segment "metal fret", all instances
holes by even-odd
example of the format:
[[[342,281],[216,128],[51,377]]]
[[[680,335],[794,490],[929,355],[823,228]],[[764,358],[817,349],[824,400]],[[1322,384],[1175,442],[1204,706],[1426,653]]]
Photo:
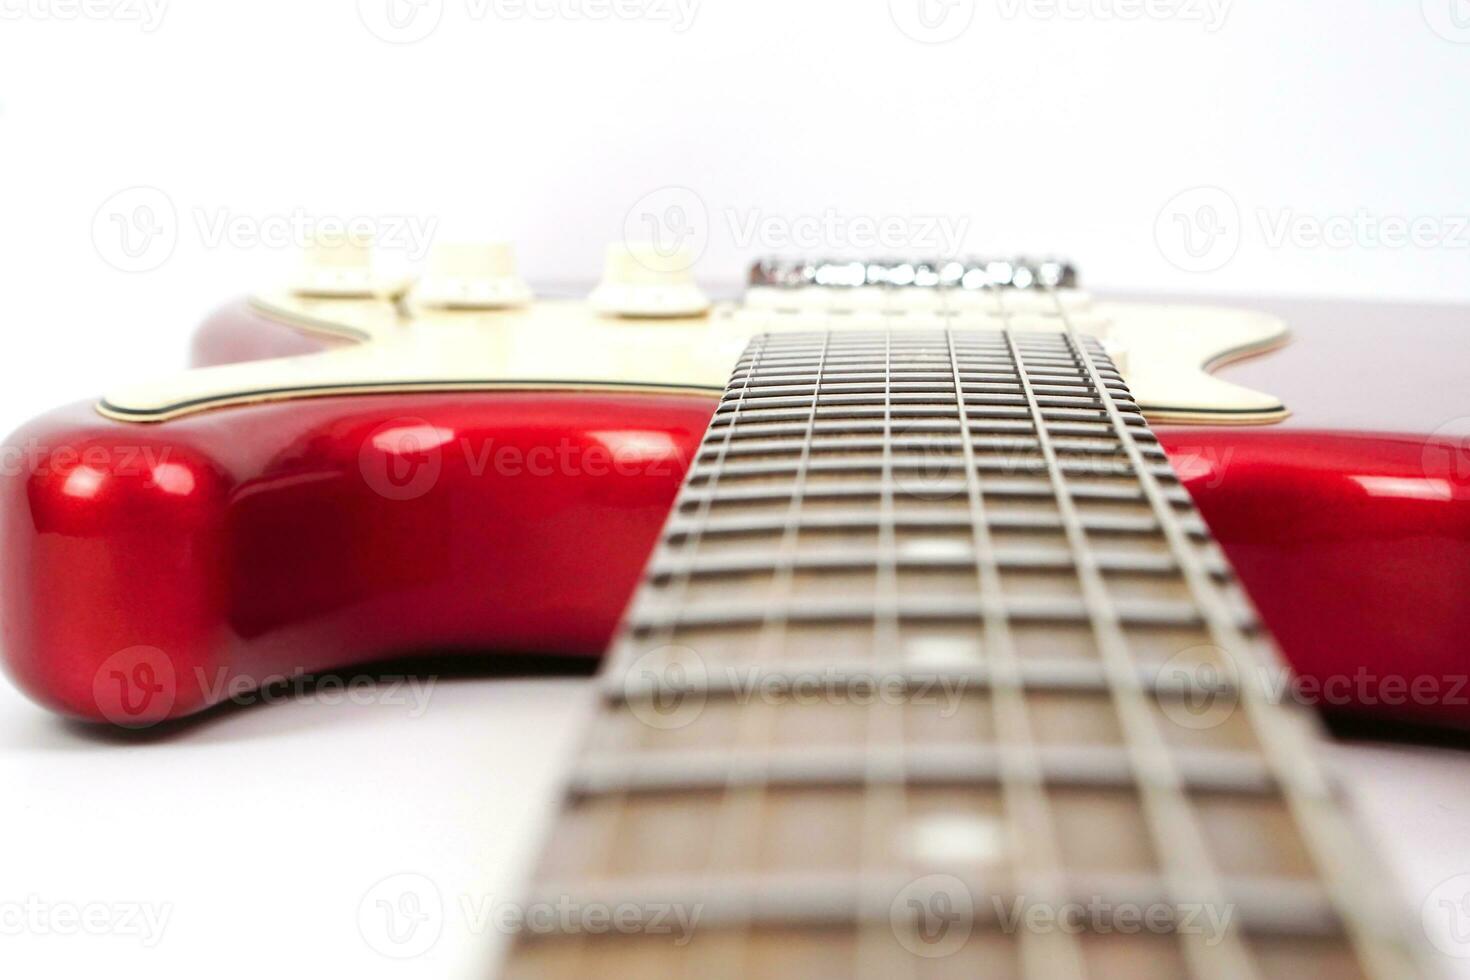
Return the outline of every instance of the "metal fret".
[[[1089,937],[1055,932],[998,933],[989,900],[1010,897],[1054,907],[1079,895],[1236,910],[1236,918],[1208,940],[1186,931],[1137,950],[1179,962],[1178,973],[1219,978],[1277,976],[1265,934],[1290,942],[1294,962],[1355,963],[1370,977],[1410,976],[1409,955],[1349,866],[1360,856],[1345,840],[1332,783],[1313,765],[1302,713],[1270,702],[1257,624],[1226,563],[1101,346],[1067,331],[776,332],[757,338],[735,369],[602,676],[597,721],[569,778],[560,834],[568,853],[549,853],[537,893],[602,897],[614,904],[657,893],[703,907],[701,937],[686,950],[639,947],[667,975],[740,975],[769,953],[772,936],[821,927],[810,942],[845,941],[848,976],[917,977],[917,961],[903,951],[890,905],[908,883],[941,869],[980,896],[972,924],[989,957],[1005,942],[1027,980],[1110,975]],[[512,964],[561,964],[548,977],[599,972],[618,938],[581,935],[524,937]],[[1194,648],[1213,651],[1235,670],[1187,681],[1158,668]],[[1201,696],[1245,708],[1219,729],[1181,724]],[[938,681],[961,693],[951,719],[920,710],[916,691]],[[815,708],[781,698],[816,676],[829,684]],[[844,692],[883,680],[897,701],[850,701]],[[1037,291],[1023,315],[1067,321],[1067,303],[1043,311]],[[693,715],[666,727],[659,712],[680,711],[692,695]],[[662,884],[632,873],[647,864],[668,872]],[[690,685],[670,684],[671,666],[696,672]],[[998,323],[1018,316],[994,297]]]
[[[594,955],[584,944],[565,959],[564,965],[570,976],[578,977],[589,975],[597,969],[597,965],[587,961]],[[722,437],[707,433],[702,450],[713,449],[716,465],[715,474],[709,478],[710,487],[717,486],[718,466],[730,444],[733,431],[732,426]],[[753,371],[759,367],[763,345],[757,340],[752,343],[736,367],[736,373],[746,369]],[[737,409],[750,385],[748,373],[742,380],[733,376],[725,395],[725,401],[735,398]],[[614,851],[616,822],[610,821],[604,829],[602,838],[598,843],[605,862]],[[670,550],[690,554],[699,546],[698,532],[686,535],[681,547],[671,541],[665,546]],[[675,579],[670,595],[678,595],[687,583],[687,579]]]
[[[1321,872],[1340,905],[1359,954],[1375,977],[1409,976],[1416,972],[1411,956],[1400,945],[1394,914],[1384,906],[1381,892],[1354,853],[1356,846],[1351,832],[1324,792],[1325,774],[1313,762],[1313,739],[1308,724],[1298,715],[1278,709],[1259,672],[1242,684],[1242,703],[1266,750],[1296,821],[1303,827]],[[1243,650],[1244,638],[1232,633],[1232,617],[1194,553],[1182,542],[1188,532],[1172,509],[1162,505],[1158,485],[1145,474],[1141,484],[1154,503],[1165,535],[1181,558],[1184,572],[1216,641]],[[1257,643],[1249,656],[1248,663],[1267,663],[1274,655]],[[1080,352],[1080,362],[1090,371],[1096,373],[1096,363],[1088,352]],[[1135,464],[1144,472],[1136,447],[1131,447]]]
[[[855,393],[837,404],[818,402],[817,414],[819,418],[884,418],[884,406],[866,394]],[[745,413],[746,420],[767,421],[805,418],[809,411],[798,405],[803,399],[782,397],[769,399],[766,403]],[[1095,398],[1081,395],[1062,395],[1042,396],[1038,394],[1034,402],[1041,408],[1063,408],[1084,409],[1094,412],[1104,412],[1104,405]],[[1023,394],[988,393],[975,395],[965,398],[966,405],[1026,408],[1029,403]],[[931,415],[954,418],[957,405],[914,398],[903,406],[908,417]],[[711,424],[717,426],[727,424],[728,418],[723,408],[718,411]]]
[[[705,881],[702,891],[715,887],[708,882],[738,866],[742,853],[754,848],[766,808],[766,784],[757,773],[743,784],[726,779],[714,826],[715,831],[708,857],[699,873]],[[771,595],[788,593],[791,572],[788,562],[795,550],[795,541],[811,450],[801,450],[791,473],[793,480],[785,517],[775,530],[779,537],[774,546],[775,570],[769,589]],[[824,338],[815,354],[815,381],[812,387],[806,422],[802,428],[802,442],[809,447],[814,430],[822,376],[831,341]],[[751,623],[760,625],[754,644],[758,650],[774,646],[788,625],[780,609],[768,608]],[[768,727],[766,716],[770,708],[756,703],[740,719],[740,734],[743,744],[760,744]],[[721,964],[732,975],[743,975],[744,929],[750,924],[749,916],[737,916],[730,926],[737,938],[731,950],[734,961]],[[741,379],[740,384],[748,391],[756,364],[764,354],[764,349],[750,360],[750,372]],[[729,418],[726,445],[739,436],[733,423],[740,419],[739,412]],[[737,377],[746,365],[745,359],[736,368]],[[719,438],[713,426],[706,438]],[[710,972],[716,965],[708,964],[700,973]],[[665,626],[666,636],[674,627]]]
[[[816,377],[808,372],[768,376],[749,380],[753,395],[747,401],[759,401],[764,398],[786,397],[812,387]],[[823,381],[822,386],[828,395],[849,394],[873,394],[883,391],[884,377],[870,372],[840,372]],[[951,376],[944,371],[914,371],[902,375],[891,383],[893,392],[916,393],[935,393],[953,390]],[[982,387],[1016,383],[1021,375],[991,372],[961,371],[961,389],[968,394],[983,395]],[[1078,380],[1056,372],[1044,370],[1025,374],[1030,381],[1050,389],[1090,390],[1090,386]],[[1122,389],[1121,379],[1111,380],[1118,389]]]
[[[714,503],[784,497],[788,491],[780,487],[760,485],[750,486],[728,485],[717,493],[711,492],[703,485],[709,471],[700,466],[695,473],[700,479],[687,488],[682,500],[683,505],[702,503],[707,498]],[[1050,499],[1054,493],[1048,481],[1032,478],[1009,480],[991,477],[986,483],[986,496]],[[1073,487],[1073,498],[1083,501],[1147,502],[1147,497],[1137,487],[1126,484],[1080,484]],[[880,485],[876,482],[855,479],[844,483],[814,488],[812,494],[827,497],[844,496],[871,496]],[[963,498],[967,482],[963,476],[950,478],[946,466],[946,477],[935,477],[925,490],[932,496],[953,496]],[[894,452],[915,450],[958,451],[964,444],[958,439],[953,442],[920,443],[895,440]],[[1175,506],[1191,507],[1193,502],[1182,488],[1176,485],[1163,490],[1163,498]],[[862,453],[874,450],[865,445],[843,447],[842,451]],[[757,452],[774,453],[776,444],[753,447]],[[784,470],[773,466],[763,475],[780,475]],[[740,446],[725,454],[726,459],[737,457]],[[972,440],[978,448],[983,448],[982,440]],[[789,444],[783,443],[779,445],[783,453]]]
[[[702,537],[736,536],[778,532],[784,528],[781,516],[708,517],[699,524],[698,531]],[[1157,534],[1162,528],[1155,517],[1100,514],[1079,519],[1079,523],[1086,532],[1121,536]],[[849,511],[824,511],[810,515],[802,526],[809,530],[878,530],[884,521],[869,510],[854,509]],[[893,515],[895,527],[924,530],[968,530],[969,524],[965,515],[913,511]],[[1066,529],[1064,522],[1058,517],[1032,514],[1010,514],[996,517],[994,527],[1003,530],[1058,531]],[[686,519],[681,515],[669,523],[666,533],[674,540],[681,540],[695,531],[695,522]],[[1184,531],[1195,538],[1205,539],[1209,532],[1199,520],[1188,520]]]
[[[1059,459],[1057,468],[1066,476],[1131,477],[1135,472],[1127,461],[1111,458],[1095,459]],[[1024,475],[1046,475],[1047,469],[1045,461],[1016,458],[977,459],[974,464],[976,469],[988,474]],[[793,475],[790,465],[784,461],[725,464],[721,476],[734,480],[752,477]],[[820,474],[873,474],[876,470],[874,462],[858,459],[827,459],[812,463],[810,472]],[[893,461],[893,470],[922,473],[939,465],[933,460],[911,460],[899,458]],[[691,470],[689,477],[696,486],[709,477],[710,471],[706,464],[700,463]],[[1173,474],[1165,461],[1161,460],[1153,468],[1160,478],[1173,479]],[[915,423],[909,431],[919,431],[923,423]]]
[[[1016,864],[1020,887],[1045,902],[1058,903],[1063,892],[1062,877],[1064,869],[1057,826],[1046,792],[1046,768],[1035,743],[1034,726],[1022,692],[1023,674],[1010,629],[1011,621],[999,583],[1000,567],[978,474],[977,443],[970,419],[970,404],[965,395],[955,335],[949,334],[945,341],[960,421],[966,493],[978,590],[983,604],[983,629],[993,651],[995,681],[990,690],[998,738],[1014,745],[1016,750],[997,756],[999,778],[1009,834],[1017,841]],[[1032,977],[1086,977],[1084,958],[1076,940],[1069,936],[1022,935],[1018,956],[1023,974]]]
[[[1109,675],[1098,662],[1072,659],[1017,659],[1012,666],[1001,671],[989,663],[904,665],[885,669],[884,677],[911,690],[938,683],[970,691],[984,691],[996,686],[1035,691],[1075,691],[1105,693],[1109,691]],[[854,684],[874,678],[874,667],[870,660],[802,659],[784,659],[779,665],[755,664],[738,672],[712,672],[701,681],[701,691],[713,698],[734,695],[744,689],[767,688],[789,690],[818,672],[833,684]],[[1144,691],[1158,697],[1180,697],[1196,693],[1232,697],[1239,692],[1239,684],[1223,675],[1208,685],[1194,679],[1186,687],[1181,679],[1161,672],[1153,665],[1138,666],[1138,682]],[[614,704],[656,697],[663,690],[658,683],[604,675],[602,682],[603,695]]]
[[[782,380],[768,378],[757,381],[744,401],[757,407],[779,403],[810,394],[811,377],[803,375],[797,378]],[[938,372],[933,372],[931,380],[913,380],[892,382],[889,389],[895,397],[895,402],[931,402],[936,396],[947,395],[953,398],[954,384],[948,377],[941,379]],[[977,402],[980,397],[1012,394],[1022,390],[1015,375],[980,374],[961,372],[960,390],[969,402],[972,395]],[[882,393],[881,380],[869,377],[866,381],[825,384],[819,403],[823,405],[862,402]],[[1049,380],[1033,378],[1036,390],[1052,397],[1075,396],[1076,392],[1091,390],[1086,386],[1065,378],[1054,377]],[[1127,390],[1118,385],[1110,389],[1122,393]]]
[[[903,719],[887,712],[869,712],[862,755],[852,760],[859,767],[853,775],[861,779],[864,792],[863,825],[858,868],[866,888],[872,888],[887,870],[885,834],[894,826],[903,825],[908,816],[908,787],[916,775],[905,747],[906,731]],[[893,462],[893,336],[883,337],[884,394],[881,415],[884,427],[879,503],[880,524],[878,536],[880,561],[875,574],[876,599],[873,617],[875,649],[892,654],[898,647],[901,616],[897,579]],[[859,933],[858,979],[890,980],[880,962],[881,948],[891,944],[891,935],[878,924],[868,923]],[[774,785],[783,774],[778,765],[767,763],[766,780]],[[917,965],[907,963],[900,980],[917,980]],[[815,393],[813,415],[821,414],[820,394]],[[912,407],[906,411],[923,413],[925,409]]]
[[[1179,760],[1168,752],[1153,715],[1146,710],[1137,680],[1137,667],[1120,627],[1126,621],[1123,612],[1111,598],[1090,551],[1086,527],[1069,492],[1056,451],[1044,429],[1041,408],[1033,407],[1043,454],[1050,470],[1068,543],[1074,553],[1085,604],[1112,688],[1112,693],[1128,737],[1131,768],[1140,788],[1155,844],[1163,856],[1169,891],[1177,896],[1188,883],[1204,891],[1206,903],[1223,908],[1225,899],[1203,835],[1182,793],[1184,784]],[[1260,976],[1251,956],[1233,929],[1211,944],[1192,937],[1185,945],[1186,956],[1197,974],[1228,980]],[[1012,337],[1010,344],[1018,365],[1024,362],[1021,350]],[[1126,430],[1119,437],[1126,444]]]
[[[573,768],[568,791],[574,796],[637,792],[651,793],[772,786],[981,785],[1002,781],[1006,754],[1018,751],[1018,744],[990,746],[917,745],[906,748],[872,746],[833,750],[802,748],[739,754],[715,751],[634,752],[610,757],[605,752],[587,757]],[[1278,787],[1268,766],[1253,753],[1197,750],[1178,754],[1178,776],[1161,787],[1244,794],[1271,793]],[[1123,789],[1141,785],[1123,749],[1085,747],[1035,748],[1037,781],[1059,786],[1094,786]]]
[[[884,430],[880,420],[866,420],[854,418],[818,418],[810,428],[816,434],[880,433]],[[742,432],[735,434],[737,439],[777,436],[804,436],[807,427],[805,423],[784,424],[781,419],[762,419],[756,416]],[[1100,407],[1087,409],[1051,408],[1041,412],[1043,420],[1082,422],[1105,420],[1105,412]],[[1024,405],[995,405],[992,410],[988,424],[1008,420],[1025,420],[1030,418],[1030,409]],[[947,431],[942,421],[917,419],[905,424],[907,431]],[[717,426],[725,424],[722,418]]]
[[[633,631],[667,630],[677,626],[709,626],[738,627],[763,624],[773,613],[788,622],[820,623],[845,622],[870,622],[874,617],[872,599],[859,597],[820,597],[798,600],[787,598],[763,601],[724,601],[691,606],[675,602],[645,600],[627,621]],[[971,597],[913,596],[896,603],[895,614],[902,621],[963,621],[983,618],[989,612],[1016,621],[1093,624],[1095,611],[1085,600],[1039,597],[1015,597],[996,603]],[[1125,625],[1155,627],[1203,625],[1205,621],[1196,606],[1182,602],[1136,600],[1115,603],[1116,618]],[[1242,631],[1256,628],[1250,611],[1241,608],[1235,613],[1234,627]]]
[[[875,549],[859,551],[834,551],[800,554],[794,558],[797,569],[839,571],[875,570],[882,561],[891,561],[900,569],[964,569],[975,565],[975,555],[970,552],[932,554],[886,553]],[[697,578],[726,576],[770,570],[771,558],[765,552],[754,550],[748,552],[705,556],[683,565],[665,558],[658,559],[650,568],[650,575],[660,578],[678,574]],[[997,548],[993,553],[997,568],[1016,570],[1022,569],[1067,571],[1075,569],[1075,562],[1068,552],[1042,549],[1012,550]],[[1105,572],[1169,575],[1180,571],[1180,565],[1169,555],[1099,553],[1095,557],[1096,565]],[[1205,568],[1214,578],[1224,578],[1230,574],[1223,561],[1217,557],[1205,560]]]
[[[856,875],[808,875],[774,872],[757,876],[729,875],[700,891],[691,890],[687,882],[643,878],[589,882],[551,881],[543,884],[530,896],[530,902],[551,905],[562,902],[581,907],[615,907],[620,904],[651,907],[701,908],[701,924],[713,929],[759,924],[817,927],[845,926],[857,922],[888,924],[890,897],[908,882],[899,874],[865,887]],[[1316,884],[1266,877],[1235,877],[1221,883],[1242,931],[1256,936],[1333,937],[1341,934],[1340,918],[1329,897]],[[1181,915],[1202,903],[1196,895],[1181,902],[1170,898],[1164,883],[1153,877],[1111,875],[1067,875],[1067,887],[1058,902],[1084,906],[1100,895],[1111,896],[1118,906],[1177,909]],[[976,877],[964,882],[973,894],[994,896],[994,901],[975,905],[977,926],[997,927],[997,912],[1020,897],[1003,876],[992,879]]]

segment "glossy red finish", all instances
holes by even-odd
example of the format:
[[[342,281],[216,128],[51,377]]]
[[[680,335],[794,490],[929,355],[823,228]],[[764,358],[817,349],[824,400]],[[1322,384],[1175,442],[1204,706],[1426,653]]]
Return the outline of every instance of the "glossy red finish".
[[[10,445],[34,447],[30,472],[8,478],[0,495],[0,532],[9,553],[0,570],[7,665],[21,687],[57,711],[83,717],[137,714],[139,723],[156,720],[157,710],[132,712],[105,700],[119,684],[137,705],[159,677],[172,677],[156,701],[171,717],[197,711],[236,685],[401,653],[499,650],[594,655],[602,650],[673,499],[688,454],[703,433],[711,408],[706,398],[507,394],[329,398],[208,413],[148,427],[105,420],[82,403],[49,415],[12,436]]]
[[[338,397],[225,409],[149,426],[111,422],[81,404],[56,411],[13,434],[6,446],[23,464],[0,483],[0,614],[8,671],[32,697],[64,714],[134,726],[184,716],[266,680],[407,654],[459,652],[597,656],[604,648],[643,565],[715,403],[707,398],[637,395],[470,393]],[[1160,436],[1294,667],[1333,709],[1470,728],[1470,603],[1470,460],[1459,441],[1420,430],[1337,432],[1295,424],[1261,428],[1160,428]],[[209,320],[196,338],[195,362],[212,363],[308,350],[332,342],[271,323],[237,305]],[[1312,417],[1335,396],[1275,388]]]
[[[1166,448],[1300,681],[1299,695],[1326,708],[1360,715],[1470,728],[1470,555],[1470,457],[1461,443],[1407,435],[1343,434],[1285,429],[1163,429],[1158,430]]]

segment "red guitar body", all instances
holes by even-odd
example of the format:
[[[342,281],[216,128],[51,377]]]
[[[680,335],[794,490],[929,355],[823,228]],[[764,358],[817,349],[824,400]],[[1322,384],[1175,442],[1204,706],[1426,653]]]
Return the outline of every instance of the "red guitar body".
[[[10,436],[0,499],[0,597],[5,660],[13,679],[39,703],[74,717],[140,726],[187,715],[278,678],[420,653],[597,658],[608,642],[716,403],[711,397],[526,392],[401,394],[314,398],[215,410],[148,425],[111,421],[82,403],[49,414]],[[1300,691],[1333,711],[1461,727],[1470,719],[1470,455],[1465,452],[1464,326],[1453,310],[1268,304],[1291,323],[1296,338],[1284,349],[1226,369],[1227,377],[1279,396],[1295,413],[1284,424],[1256,427],[1159,427],[1159,435],[1301,681]],[[192,360],[201,365],[302,353],[328,343],[233,304],[200,328]]]

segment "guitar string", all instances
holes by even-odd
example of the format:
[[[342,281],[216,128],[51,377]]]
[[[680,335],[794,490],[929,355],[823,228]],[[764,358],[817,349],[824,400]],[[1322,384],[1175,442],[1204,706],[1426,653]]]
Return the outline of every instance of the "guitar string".
[[[1171,547],[1176,551],[1176,560],[1187,570],[1193,569],[1194,574],[1190,578],[1190,584],[1203,609],[1217,613],[1212,622],[1212,631],[1217,634],[1233,632],[1233,626],[1229,626],[1229,613],[1220,606],[1208,579],[1209,573],[1194,555],[1172,510],[1164,500],[1143,458],[1116,412],[1111,398],[1084,345],[1075,343],[1075,333],[1068,322],[1068,330],[1073,356],[1078,360],[1079,366],[1085,367],[1091,375],[1093,387],[1102,403],[1109,408],[1108,416],[1131,459],[1132,465],[1145,485],[1150,501],[1166,528],[1172,526],[1174,533],[1169,536]],[[956,396],[960,403],[964,420],[963,429],[968,453],[973,454],[968,426],[968,408],[964,405],[962,389],[956,368]],[[1258,732],[1268,720],[1280,726],[1280,719],[1274,714],[1268,713],[1262,718],[1260,706],[1256,705],[1250,717]],[[885,428],[885,437],[891,432],[891,366],[887,370],[890,382],[886,387],[885,400],[890,404],[885,414],[890,421]],[[741,395],[736,407],[736,418],[745,403],[745,394],[754,371],[752,369],[746,376]],[[726,432],[718,460],[723,464],[733,430],[733,426]],[[691,551],[698,532],[698,525],[702,522],[696,522],[696,527],[684,541],[686,554]],[[813,413],[820,398],[822,376],[819,372],[813,395]],[[686,585],[689,576],[691,563],[686,561],[681,570]],[[711,495],[706,495],[701,507],[701,514],[707,513]],[[1017,375],[1024,375],[1021,365],[1020,354],[1016,352]],[[1039,414],[1039,406],[1034,404],[1034,391],[1029,399],[1033,404],[1033,412]],[[948,339],[951,350],[951,359],[954,364],[953,336]],[[1388,973],[1380,970],[1378,975],[1389,976],[1404,975],[1399,973]],[[885,463],[885,477],[891,475],[891,465]],[[1271,739],[1260,739],[1262,745],[1269,746],[1273,744]],[[1053,479],[1061,479],[1060,471],[1052,471]],[[711,476],[711,488],[718,477],[717,473]],[[1320,806],[1309,806],[1308,810],[1317,810]],[[1348,910],[1356,908],[1356,904],[1348,904]],[[810,444],[811,434],[809,429],[807,441]],[[759,352],[756,353],[755,362],[759,361]],[[988,626],[985,635],[991,635]],[[1333,825],[1340,822],[1332,818]],[[891,335],[888,342],[891,351]],[[885,453],[890,452],[891,447],[885,449]],[[1333,814],[1325,814],[1331,819]],[[1009,342],[1014,344],[1013,337]],[[1248,702],[1248,706],[1256,702]]]
[[[675,565],[679,570],[670,579],[667,590],[675,607],[682,606],[691,581],[692,556],[696,553],[738,421],[748,402],[751,381],[757,372],[765,350],[765,337],[756,337],[746,350],[735,370],[745,369],[731,414],[731,423],[718,443],[714,461],[707,467],[709,475],[703,498],[696,501],[696,517],[685,522],[685,536],[678,549],[683,560]],[[627,672],[640,657],[640,651],[651,653],[672,646],[678,629],[677,620],[671,620],[655,628],[643,644],[639,644],[631,629],[624,634],[619,655],[609,663],[606,675],[618,679],[624,689],[629,689]],[[609,863],[618,828],[626,817],[628,790],[621,790],[610,805],[601,847],[603,867]],[[684,501],[694,482],[686,477],[665,525],[681,520]],[[579,942],[576,959],[577,975],[595,976],[598,964],[585,965],[580,961],[589,953],[586,942]],[[707,432],[697,445],[688,470],[705,467],[701,462],[711,441]],[[633,606],[626,615],[632,616],[647,593],[640,583]],[[668,549],[667,529],[660,533],[655,555]],[[619,713],[629,712],[630,705],[620,702]],[[682,691],[676,696],[687,697],[690,692]],[[644,576],[645,583],[650,572],[646,569]],[[677,683],[678,677],[665,677]]]
[[[867,732],[869,771],[861,793],[863,816],[862,840],[858,878],[863,902],[878,894],[888,871],[886,857],[890,849],[891,835],[907,825],[908,793],[905,727],[906,695],[892,711],[877,694],[877,679],[899,648],[899,635],[893,484],[892,431],[893,339],[891,330],[884,330],[883,367],[884,427],[880,489],[878,561],[874,579],[876,598],[873,634],[870,651],[875,685],[872,700],[867,709]],[[884,956],[895,939],[891,931],[867,915],[856,929],[854,976],[878,980],[903,980],[892,975],[893,956]],[[879,754],[890,750],[898,760],[898,777],[886,782],[875,773]],[[903,959],[901,968],[907,980],[916,980],[918,966],[910,959]]]
[[[998,752],[1002,806],[1014,852],[1011,859],[1017,892],[1024,897],[1031,895],[1044,907],[1059,908],[1062,890],[1061,842],[1043,771],[1036,753],[1036,740],[1011,629],[984,496],[984,482],[978,468],[969,412],[953,330],[944,330],[960,426],[963,459],[982,620],[983,654],[991,666],[990,695],[995,745],[1011,750]],[[1044,933],[1023,929],[1019,940],[1022,977],[1038,980],[1085,978],[1087,973],[1078,938],[1066,930]],[[1020,365],[1013,363],[1012,369],[1019,375]]]
[[[1239,691],[1251,732],[1273,773],[1324,886],[1328,887],[1362,966],[1373,976],[1386,980],[1417,974],[1411,955],[1397,944],[1380,938],[1375,922],[1392,921],[1392,917],[1365,908],[1370,886],[1356,863],[1347,857],[1358,853],[1344,820],[1332,803],[1332,791],[1317,762],[1322,740],[1312,734],[1309,719],[1273,703],[1260,669],[1266,666],[1253,654],[1264,646],[1246,642],[1172,508],[1164,498],[1156,480],[1114,409],[1110,395],[1103,391],[1112,424],[1139,475],[1142,489],[1161,526],[1216,648],[1245,662],[1234,665],[1241,680]],[[1085,351],[1078,351],[1084,365],[1097,384],[1097,367]],[[1075,337],[1068,320],[1068,335]]]
[[[822,349],[818,356],[811,403],[788,506],[768,588],[771,600],[761,627],[754,659],[761,664],[781,655],[788,629],[788,601],[794,576],[796,551],[799,546],[800,516],[831,334],[829,330],[823,334]],[[759,860],[761,816],[768,804],[768,774],[763,770],[759,778],[733,786],[733,767],[723,792],[707,874],[713,876],[719,869],[721,855],[717,849],[723,842],[733,854],[724,857],[738,862],[743,849],[748,860]],[[745,738],[765,736],[772,729],[770,722],[774,706],[757,695],[738,709],[736,745],[744,744]],[[751,919],[748,909],[740,920],[734,941],[735,963],[743,963],[749,952]],[[685,974],[703,978],[709,974],[696,971],[692,961],[687,964]],[[731,419],[726,439],[732,438],[738,420]]]
[[[1223,911],[1227,903],[1198,816],[1186,793],[1182,791],[1179,773],[1142,684],[1139,669],[1090,546],[1027,369],[1025,358],[1011,330],[1012,314],[1002,302],[1007,341],[1016,362],[1079,581],[1092,631],[1109,681],[1110,694],[1122,726],[1134,779],[1163,877],[1174,902],[1179,903],[1196,890],[1205,903]],[[1232,920],[1220,937],[1206,937],[1191,931],[1181,939],[1181,948],[1193,975],[1218,980],[1247,980],[1261,976]],[[1117,408],[1107,396],[1104,380],[1089,366],[1087,370],[1095,396],[1103,403],[1105,417],[1117,416]],[[1067,328],[1063,336],[1074,361],[1080,368],[1077,337]]]

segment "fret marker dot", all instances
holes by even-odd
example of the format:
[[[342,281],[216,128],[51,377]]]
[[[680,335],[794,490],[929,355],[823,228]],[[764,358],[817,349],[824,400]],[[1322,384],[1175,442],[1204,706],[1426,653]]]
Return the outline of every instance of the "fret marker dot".
[[[967,556],[971,553],[969,541],[956,538],[928,537],[903,541],[899,546],[901,556],[917,560],[938,559]]]
[[[1005,850],[1005,835],[1000,821],[988,816],[973,814],[939,814],[924,818],[913,825],[910,847],[916,860],[941,864],[959,861],[979,864],[999,862]]]
[[[979,640],[974,638],[947,636],[918,636],[906,639],[904,643],[904,655],[910,664],[930,667],[971,666],[980,658],[981,650]]]

